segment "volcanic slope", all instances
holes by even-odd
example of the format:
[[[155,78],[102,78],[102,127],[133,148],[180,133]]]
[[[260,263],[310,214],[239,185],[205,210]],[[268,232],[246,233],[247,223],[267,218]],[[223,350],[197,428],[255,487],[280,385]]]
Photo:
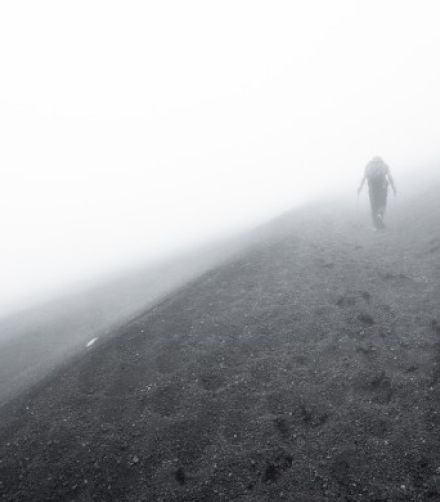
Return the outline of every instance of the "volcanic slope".
[[[406,203],[389,218],[387,231],[374,234],[367,220],[342,206],[299,210],[260,230],[259,241],[243,254],[204,275],[118,330],[113,338],[96,344],[37,386],[0,410],[0,500],[15,501],[69,500],[130,501],[290,500],[295,501],[440,500],[440,203],[434,191]]]

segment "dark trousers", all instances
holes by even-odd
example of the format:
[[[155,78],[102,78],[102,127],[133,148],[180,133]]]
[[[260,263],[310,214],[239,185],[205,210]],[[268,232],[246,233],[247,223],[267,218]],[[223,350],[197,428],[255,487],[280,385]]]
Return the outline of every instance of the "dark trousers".
[[[386,208],[387,201],[388,187],[381,185],[375,185],[371,184],[369,187],[369,194],[371,209],[373,223],[376,228],[384,228],[383,220]]]

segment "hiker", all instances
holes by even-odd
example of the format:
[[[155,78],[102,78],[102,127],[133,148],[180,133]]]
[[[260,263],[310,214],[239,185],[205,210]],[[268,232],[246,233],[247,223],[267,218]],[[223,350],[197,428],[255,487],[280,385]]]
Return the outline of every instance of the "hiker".
[[[396,188],[388,166],[380,157],[376,156],[368,163],[365,169],[365,172],[358,190],[358,195],[359,195],[366,180],[368,181],[369,194],[371,209],[373,224],[376,229],[384,229],[384,221],[383,221],[387,203],[388,185],[391,185],[394,195],[396,195]]]

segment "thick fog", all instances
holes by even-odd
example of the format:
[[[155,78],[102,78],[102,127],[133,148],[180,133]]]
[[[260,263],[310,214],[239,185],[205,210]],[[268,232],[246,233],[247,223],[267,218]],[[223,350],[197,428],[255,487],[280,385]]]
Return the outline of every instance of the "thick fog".
[[[286,210],[327,194],[354,194],[366,163],[373,155],[381,155],[391,167],[398,185],[399,174],[432,165],[440,158],[439,129],[440,105],[440,68],[437,62],[440,40],[438,3],[434,1],[306,1],[301,2],[237,1],[208,2],[16,1],[0,5],[0,232],[0,315],[87,278],[92,278],[129,265],[161,259],[201,243],[239,233]]]

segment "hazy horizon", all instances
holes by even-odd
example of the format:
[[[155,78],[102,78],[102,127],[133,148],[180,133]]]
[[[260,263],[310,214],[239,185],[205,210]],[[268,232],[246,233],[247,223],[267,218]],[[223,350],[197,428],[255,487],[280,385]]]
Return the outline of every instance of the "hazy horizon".
[[[399,185],[399,176],[439,163],[440,71],[435,63],[440,37],[437,27],[439,8],[435,1],[371,2],[363,4],[346,1],[278,2],[238,1],[213,4],[202,2],[92,2],[18,1],[0,5],[0,60],[2,71],[0,82],[0,164],[3,175],[0,190],[0,225],[2,240],[0,259],[0,314],[42,295],[135,263],[148,262],[248,229],[286,210],[328,194],[354,194],[366,162],[379,153],[391,167]]]

